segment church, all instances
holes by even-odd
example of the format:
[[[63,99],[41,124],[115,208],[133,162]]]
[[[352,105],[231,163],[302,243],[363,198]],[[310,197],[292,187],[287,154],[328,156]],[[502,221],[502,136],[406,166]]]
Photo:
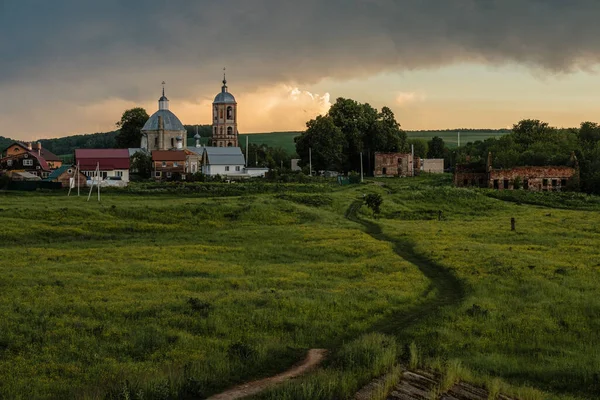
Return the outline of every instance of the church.
[[[221,92],[216,95],[212,105],[212,135],[209,146],[200,145],[200,136],[196,133],[194,146],[188,146],[187,131],[180,119],[169,109],[169,100],[166,96],[163,82],[163,91],[158,103],[158,110],[149,119],[141,130],[142,134],[141,149],[146,152],[152,154],[153,168],[153,177],[158,180],[179,178],[185,181],[186,175],[196,173],[200,171],[204,174],[210,176],[218,175],[232,177],[264,176],[268,169],[247,168],[245,159],[239,146],[238,117],[238,105],[233,95],[228,91],[227,80],[225,74],[222,83]]]

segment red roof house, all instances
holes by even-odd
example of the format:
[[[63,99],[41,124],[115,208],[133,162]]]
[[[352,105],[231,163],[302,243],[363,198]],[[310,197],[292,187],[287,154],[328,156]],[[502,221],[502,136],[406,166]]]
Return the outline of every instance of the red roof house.
[[[91,177],[98,165],[104,179],[119,179],[129,182],[130,157],[128,149],[75,149],[75,163],[86,176]]]

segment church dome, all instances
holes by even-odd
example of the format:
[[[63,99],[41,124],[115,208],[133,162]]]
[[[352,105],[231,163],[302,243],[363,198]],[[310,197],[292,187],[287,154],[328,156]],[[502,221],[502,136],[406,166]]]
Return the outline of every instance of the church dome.
[[[224,76],[222,90],[215,98],[214,103],[236,103],[236,101],[233,95],[232,94],[228,92],[227,81],[225,77]]]
[[[169,110],[169,99],[165,96],[164,85],[163,87],[162,97],[159,100],[159,110],[150,117],[142,129],[142,131],[155,131],[159,130],[159,117],[162,117],[163,121],[163,129],[166,131],[187,131],[177,116]]]
[[[176,115],[168,109],[159,110],[151,116],[142,129],[142,131],[155,131],[159,130],[159,117],[162,116],[164,128],[164,130],[169,131],[186,131],[186,130],[182,123]]]

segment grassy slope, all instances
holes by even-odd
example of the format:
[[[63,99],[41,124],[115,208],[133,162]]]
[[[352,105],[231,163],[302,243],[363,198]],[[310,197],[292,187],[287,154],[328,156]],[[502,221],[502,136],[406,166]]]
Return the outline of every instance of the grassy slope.
[[[375,241],[335,213],[337,207],[344,208],[346,195],[341,196],[340,204],[325,195],[291,195],[284,200],[271,195],[236,198],[197,199],[172,196],[142,197],[105,195],[102,204],[86,203],[83,198],[32,195],[25,198],[11,195],[1,197],[3,229],[0,242],[0,368],[0,398],[41,398],[102,396],[105,390],[156,393],[167,391],[173,396],[188,395],[200,396],[253,377],[277,372],[293,364],[305,349],[313,347],[337,347],[342,340],[354,338],[388,316],[416,302],[428,283],[415,267],[396,257],[388,244]],[[302,204],[313,203],[324,207],[310,207]]]
[[[258,145],[265,144],[271,147],[280,147],[286,150],[290,154],[295,154],[296,152],[294,138],[300,134],[300,132],[275,132],[271,133],[241,134],[239,136],[239,145],[245,148],[246,138],[247,137],[250,144],[256,144]]]
[[[215,199],[181,198],[171,195],[149,197],[107,196],[101,205],[60,197],[0,197],[4,229],[0,249],[0,286],[5,294],[0,301],[0,371],[15,371],[0,380],[0,393],[10,398],[26,388],[35,397],[73,393],[99,393],[128,379],[134,389],[145,388],[147,393],[208,393],[235,382],[277,371],[291,364],[305,348],[325,346],[335,350],[325,370],[269,394],[265,398],[346,398],[369,377],[391,367],[395,353],[387,337],[367,336],[339,347],[342,343],[370,330],[394,334],[402,347],[414,340],[425,362],[457,360],[480,376],[498,376],[513,384],[537,386],[556,394],[537,398],[591,398],[598,392],[600,363],[597,341],[599,306],[598,212],[554,209],[490,199],[487,192],[449,188],[447,177],[381,180],[387,187],[363,186],[317,194],[262,195]],[[345,220],[343,214],[361,193],[380,192],[385,198],[382,217],[374,221],[365,206],[356,211],[364,224]],[[465,290],[458,303],[448,292],[459,289],[435,270],[451,270]],[[571,199],[559,206],[598,210],[595,201]],[[548,196],[528,197],[528,203],[548,203]],[[510,217],[517,218],[517,232],[510,232]],[[436,221],[440,209],[445,220]]]

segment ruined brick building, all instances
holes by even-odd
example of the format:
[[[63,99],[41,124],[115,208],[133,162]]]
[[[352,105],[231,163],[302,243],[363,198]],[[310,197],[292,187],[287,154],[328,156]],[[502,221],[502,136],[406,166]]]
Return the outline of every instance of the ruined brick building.
[[[487,188],[501,190],[511,190],[520,189],[534,191],[560,191],[569,185],[578,175],[577,161],[573,154],[572,159],[572,163],[575,167],[561,166],[516,167],[511,169],[496,169],[492,168],[492,155],[490,153],[486,164],[464,164],[456,166],[454,176],[454,184],[458,187],[474,187]]]
[[[420,170],[420,165],[415,167],[414,163],[412,153],[375,153],[375,166],[374,175],[375,177],[396,176],[414,176],[416,171]]]

